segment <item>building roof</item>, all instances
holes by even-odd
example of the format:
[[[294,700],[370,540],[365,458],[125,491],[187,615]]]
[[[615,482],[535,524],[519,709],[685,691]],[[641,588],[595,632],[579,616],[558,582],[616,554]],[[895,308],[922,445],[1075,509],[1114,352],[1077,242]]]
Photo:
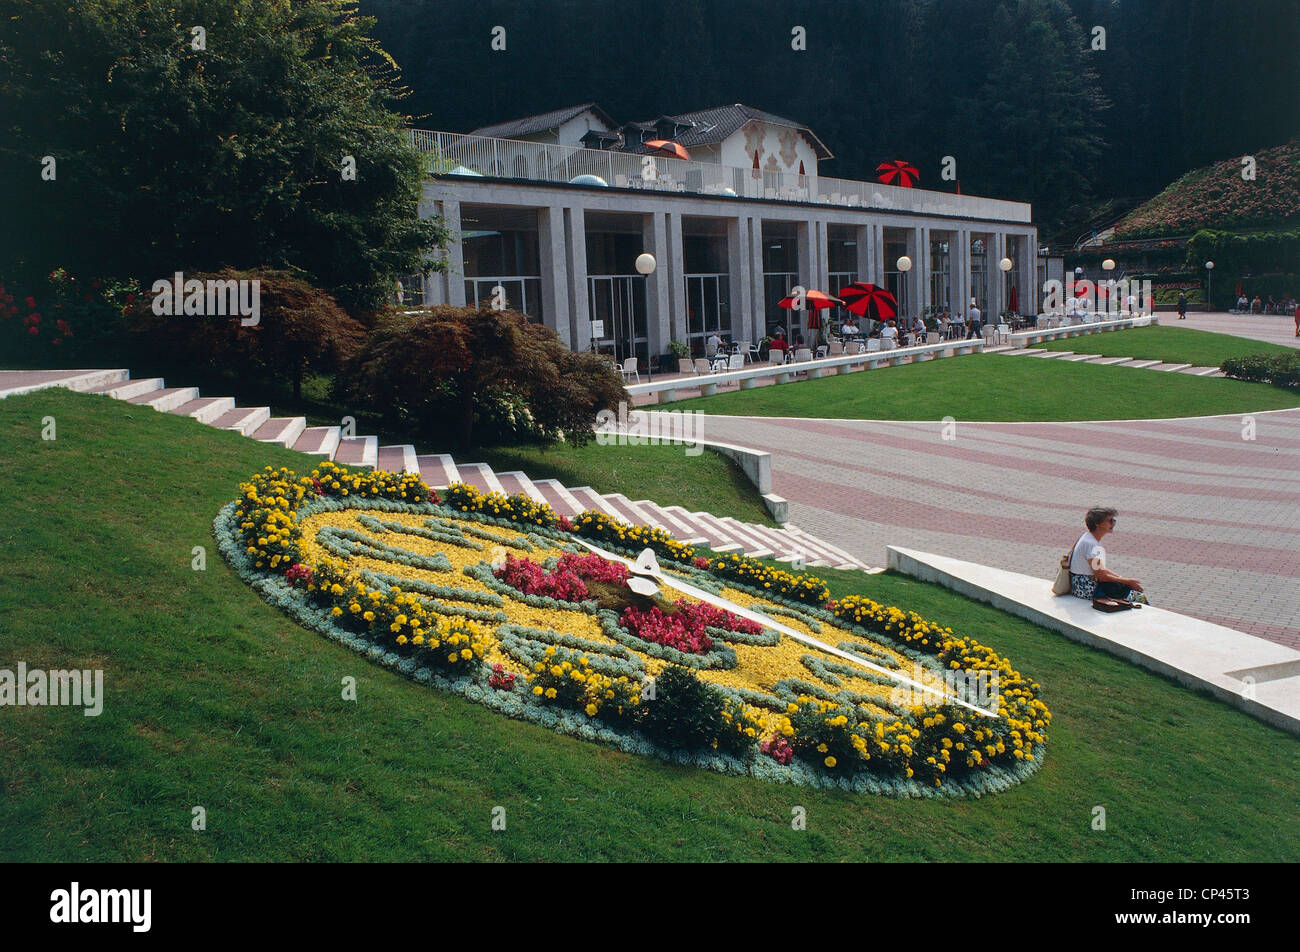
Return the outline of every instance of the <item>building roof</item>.
[[[581,104],[475,129],[469,134],[474,135],[501,138],[515,138],[553,129],[586,111],[590,110],[611,129],[617,127],[615,122],[596,102],[587,102]]]
[[[738,103],[696,111],[662,116],[657,119],[627,124],[624,128],[632,127],[654,132],[659,122],[666,119],[690,127],[675,137],[674,141],[689,149],[693,145],[711,144],[721,142],[750,121],[759,121],[792,127],[804,135],[820,159],[832,158],[833,154],[807,125],[742,104]],[[629,137],[625,147],[627,151],[644,151],[643,146]]]

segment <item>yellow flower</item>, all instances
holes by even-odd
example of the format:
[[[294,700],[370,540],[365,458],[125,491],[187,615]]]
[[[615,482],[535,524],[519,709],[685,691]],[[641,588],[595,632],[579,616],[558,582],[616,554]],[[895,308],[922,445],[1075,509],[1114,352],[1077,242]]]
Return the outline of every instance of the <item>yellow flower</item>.
[[[536,686],[532,689],[532,693],[537,696],[541,696],[543,693],[543,688],[540,686]]]
[[[834,768],[838,762],[834,756],[827,756],[824,761],[826,767],[830,768]]]

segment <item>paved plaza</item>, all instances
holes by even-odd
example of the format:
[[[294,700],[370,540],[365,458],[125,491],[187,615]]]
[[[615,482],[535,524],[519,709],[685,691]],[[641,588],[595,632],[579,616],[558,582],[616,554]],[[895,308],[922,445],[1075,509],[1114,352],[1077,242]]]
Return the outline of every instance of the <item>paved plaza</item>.
[[[1096,504],[1120,510],[1116,532],[1105,541],[1113,569],[1142,579],[1154,603],[1294,647],[1300,645],[1300,413],[1300,409],[1254,414],[1254,440],[1242,415],[1171,420],[1082,423],[985,423],[958,421],[953,439],[945,439],[941,423],[721,417],[707,419],[703,436],[772,452],[773,491],[789,500],[790,521],[870,563],[884,565],[886,545],[898,545],[1051,579],[1058,559],[1081,534],[1083,511]],[[1290,318],[1206,315],[1177,324],[1296,344]]]

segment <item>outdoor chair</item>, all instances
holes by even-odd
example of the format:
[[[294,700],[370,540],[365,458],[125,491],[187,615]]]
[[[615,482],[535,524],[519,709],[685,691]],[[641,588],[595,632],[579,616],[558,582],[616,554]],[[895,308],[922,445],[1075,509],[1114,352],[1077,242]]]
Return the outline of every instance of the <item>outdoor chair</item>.
[[[835,341],[830,344],[829,353],[832,356],[840,356],[844,354],[844,344],[839,341]]]
[[[808,348],[800,348],[796,350],[794,358],[795,362],[802,362],[811,361],[813,358],[813,352]]]
[[[620,368],[620,371],[625,381],[630,378],[634,378],[639,385],[640,381],[637,365],[637,358],[633,355],[624,360]]]
[[[783,349],[773,349],[769,351],[769,363],[775,365],[783,365],[786,361],[785,357],[786,351]]]
[[[697,375],[709,375],[712,371],[712,366],[709,360],[702,358],[696,358],[694,362],[694,373]]]
[[[1000,323],[996,326],[999,342],[1004,343],[1008,340],[1011,332],[1011,328],[1008,324]]]
[[[760,354],[759,348],[753,342],[747,342],[742,345],[743,349],[742,352],[747,362],[756,362]]]
[[[879,352],[882,348],[882,341],[877,338],[872,338],[866,342],[866,352]]]
[[[880,341],[880,346],[881,350],[892,350],[898,348],[898,343],[896,339],[890,338],[882,338]]]
[[[827,345],[820,345],[816,348],[815,355],[817,359],[821,359],[827,357],[829,353],[829,349]]]
[[[727,371],[744,370],[745,355],[741,353],[733,353],[728,357]]]
[[[937,332],[928,332],[926,335],[926,344],[936,344],[941,342],[941,335]]]
[[[867,344],[862,341],[855,341],[851,343],[852,350],[851,353],[858,355],[865,353],[868,348]]]
[[[687,375],[693,374],[694,370],[693,364],[691,360],[687,358],[678,359],[679,373]]]

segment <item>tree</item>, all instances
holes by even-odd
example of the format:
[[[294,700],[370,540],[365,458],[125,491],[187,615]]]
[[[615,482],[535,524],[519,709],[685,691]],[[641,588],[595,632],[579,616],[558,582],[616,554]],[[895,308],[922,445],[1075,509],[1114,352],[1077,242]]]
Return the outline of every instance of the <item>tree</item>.
[[[291,383],[295,399],[300,399],[303,374],[309,370],[326,373],[338,370],[360,350],[367,329],[351,316],[328,294],[291,275],[281,272],[226,272],[186,276],[208,285],[208,281],[246,283],[250,293],[257,281],[258,311],[255,324],[251,317],[235,316],[155,315],[153,293],[141,294],[128,312],[138,343],[136,352],[152,353],[160,365],[249,372],[256,370],[266,377]]]
[[[447,236],[437,221],[417,218],[423,180],[420,157],[408,144],[405,118],[391,108],[404,96],[394,64],[369,34],[373,19],[354,16],[346,0],[182,0],[141,3],[134,0],[0,0],[0,178],[17,186],[0,233],[0,268],[30,277],[63,267],[75,275],[132,277],[148,282],[175,272],[265,267],[297,270],[350,306],[371,306],[382,300],[399,276],[429,269],[428,253]]]
[[[620,402],[630,400],[616,369],[596,355],[569,351],[551,330],[514,311],[447,307],[430,308],[418,316],[393,315],[379,323],[346,373],[342,396],[350,403],[431,435],[450,428],[466,448],[475,444],[475,418],[492,400],[504,397],[531,421],[530,436],[543,441],[561,438],[578,446],[592,439],[596,414],[603,409],[616,410]]]

